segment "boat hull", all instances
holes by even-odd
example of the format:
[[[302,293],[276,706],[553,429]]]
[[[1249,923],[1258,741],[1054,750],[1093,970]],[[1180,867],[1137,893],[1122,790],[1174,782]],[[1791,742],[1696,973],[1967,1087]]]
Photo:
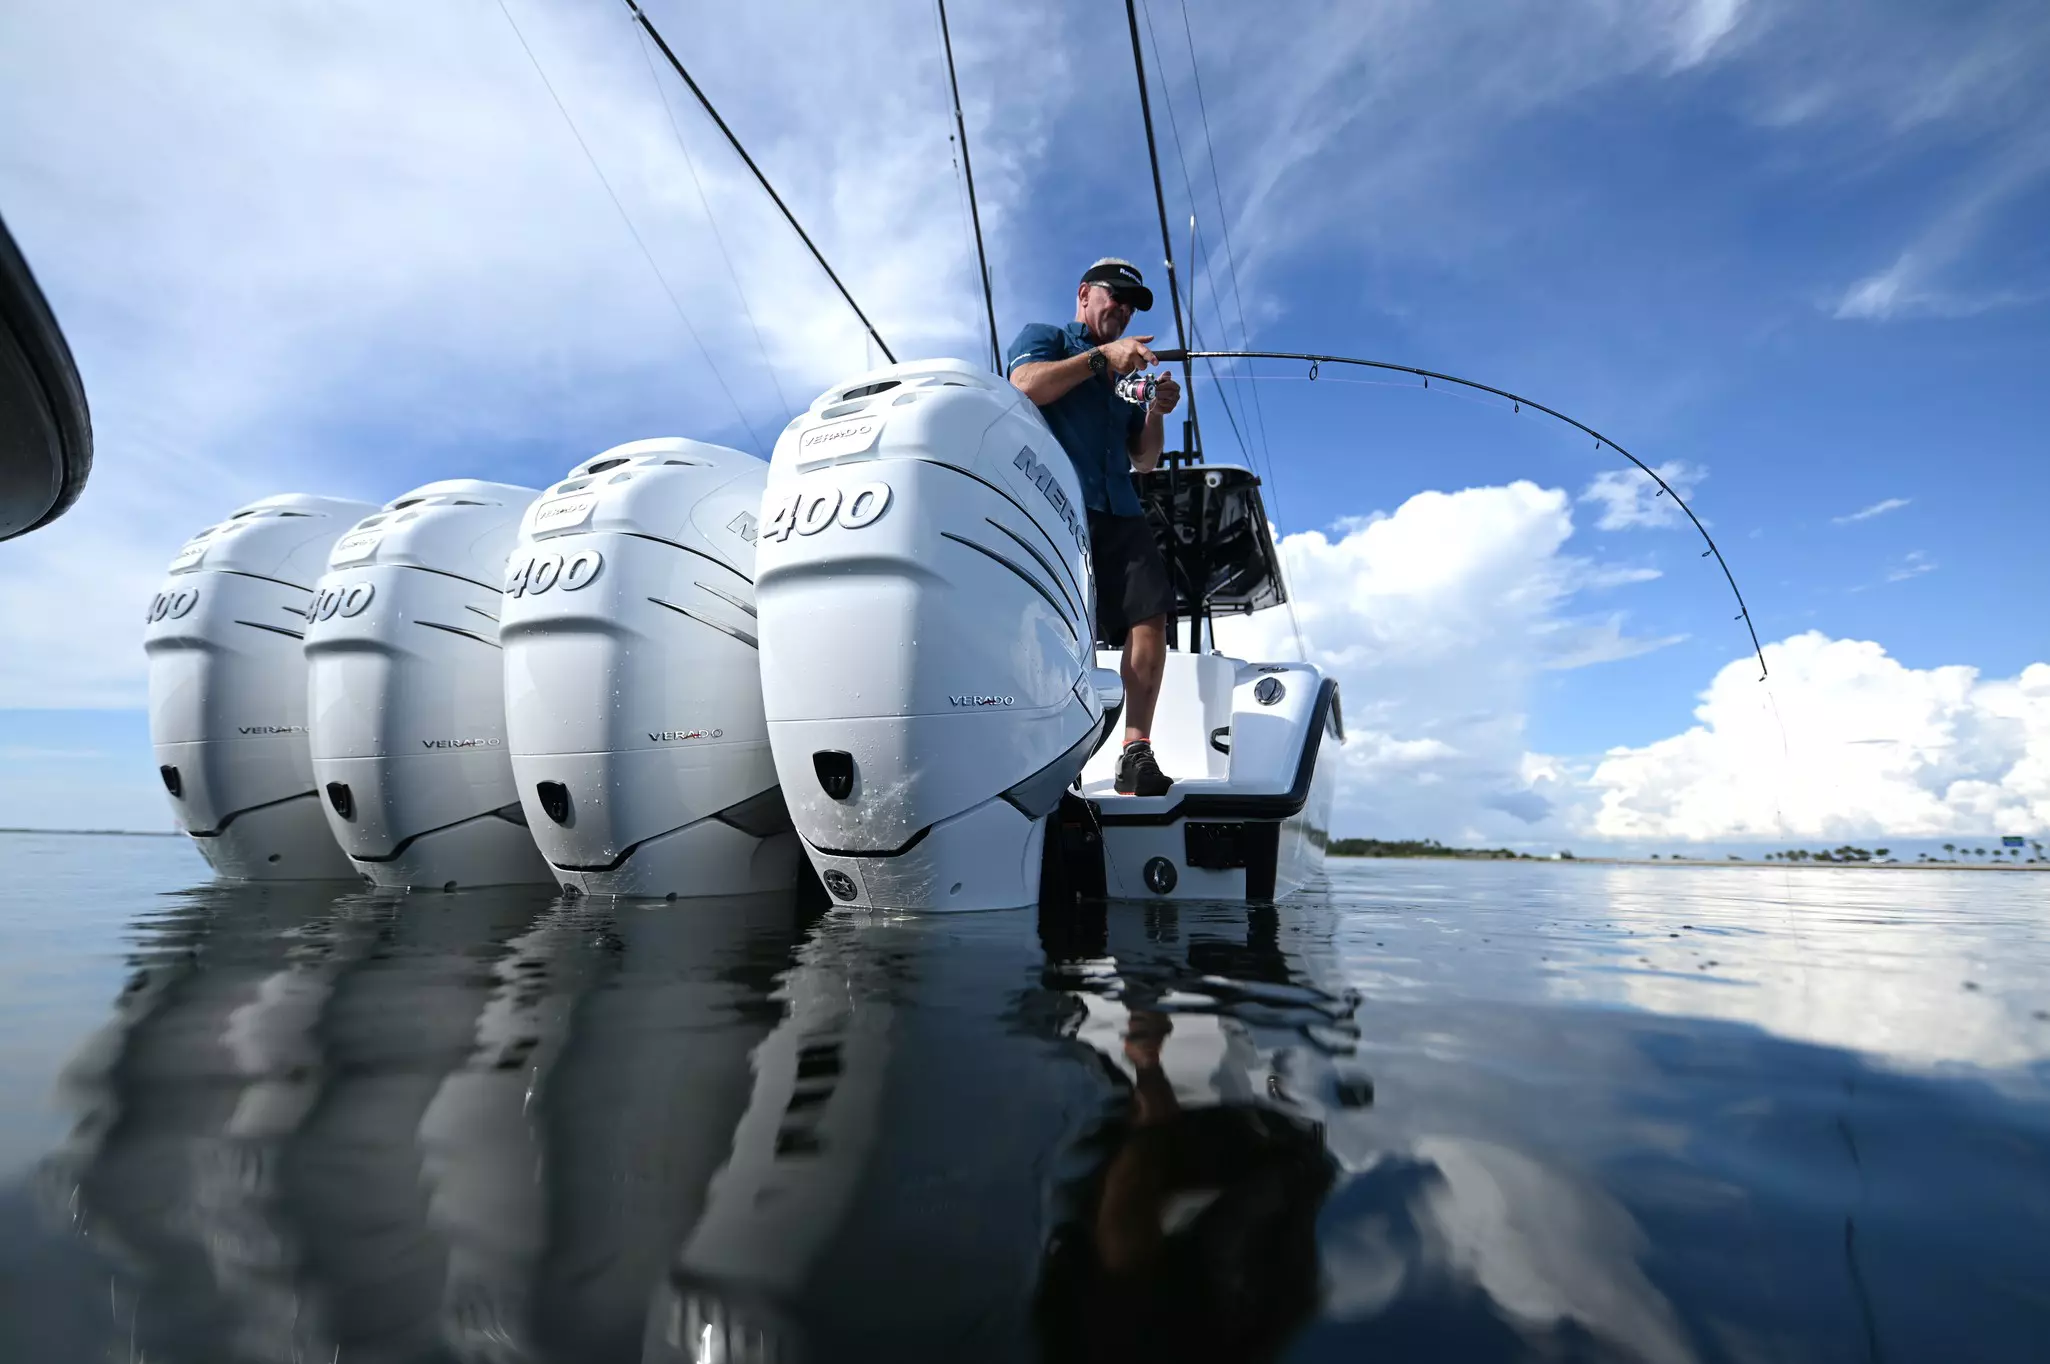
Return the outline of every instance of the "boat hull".
[[[1217,655],[1170,654],[1153,733],[1163,770],[1180,779],[1166,796],[1142,798],[1114,794],[1114,752],[1101,752],[1084,773],[1082,791],[1100,839],[1103,894],[1115,898],[1273,901],[1321,876],[1343,735],[1336,683],[1311,664],[1251,664]]]

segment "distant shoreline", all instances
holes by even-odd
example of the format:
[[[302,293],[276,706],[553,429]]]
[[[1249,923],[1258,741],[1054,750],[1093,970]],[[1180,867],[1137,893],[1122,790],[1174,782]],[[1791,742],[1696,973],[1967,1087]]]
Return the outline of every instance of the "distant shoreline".
[[[61,829],[14,827],[0,827],[0,834],[20,834],[74,836],[155,837],[175,838],[183,836],[177,831],[92,830],[84,829]]]
[[[1484,855],[1385,855],[1332,853],[1331,859],[1354,861],[1457,862],[1617,866],[1657,868],[1738,868],[1780,870],[1845,870],[2017,872],[2050,872],[2050,863],[1876,862],[1770,862],[1759,859],[1640,859],[1581,856],[1566,859],[1536,856],[1513,858]],[[82,837],[131,837],[182,838],[181,831],[107,830],[0,827],[0,834]]]
[[[2015,872],[2050,872],[2050,863],[1876,862],[1769,862],[1762,859],[1639,859],[1580,856],[1564,859],[1551,857],[1509,858],[1482,856],[1408,855],[1392,856],[1329,854],[1333,860],[1373,861],[1450,862],[1496,862],[1517,864],[1582,865],[1699,869],[1710,868],[1785,870],[1847,870]]]

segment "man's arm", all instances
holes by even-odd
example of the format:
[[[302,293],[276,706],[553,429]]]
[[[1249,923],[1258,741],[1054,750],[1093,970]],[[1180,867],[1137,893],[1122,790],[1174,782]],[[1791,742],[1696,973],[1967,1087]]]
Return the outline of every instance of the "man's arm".
[[[1024,362],[1016,366],[1009,377],[1012,384],[1037,405],[1046,406],[1056,401],[1093,376],[1087,352],[1060,360]]]
[[[1155,469],[1164,450],[1164,414],[1149,406],[1143,424],[1134,431],[1129,447],[1133,467],[1141,473],[1150,472]]]
[[[1012,384],[1037,405],[1046,406],[1061,398],[1092,376],[1088,352],[1058,360],[1028,361],[1014,365],[1009,376]],[[1123,375],[1153,364],[1156,359],[1145,344],[1151,336],[1122,338],[1097,348],[1104,357],[1111,373]]]

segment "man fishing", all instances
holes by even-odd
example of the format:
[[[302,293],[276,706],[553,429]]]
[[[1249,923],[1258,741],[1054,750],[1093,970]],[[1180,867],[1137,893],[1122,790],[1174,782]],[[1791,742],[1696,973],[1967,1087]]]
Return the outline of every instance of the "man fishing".
[[[1166,633],[1176,599],[1164,561],[1143,514],[1130,471],[1152,471],[1164,449],[1164,417],[1177,406],[1181,390],[1171,374],[1158,375],[1144,409],[1118,396],[1115,380],[1157,363],[1146,336],[1123,337],[1134,312],[1150,310],[1154,299],[1136,266],[1117,258],[1103,258],[1087,268],[1077,288],[1074,320],[1063,327],[1038,322],[1024,327],[1010,347],[1005,366],[1012,383],[1036,404],[1076,469],[1084,496],[1097,589],[1097,637],[1108,647],[1122,647],[1121,672],[1125,693],[1125,735],[1114,778],[1117,793],[1148,796],[1164,795],[1173,783],[1160,769],[1150,746],[1150,729],[1165,667]]]

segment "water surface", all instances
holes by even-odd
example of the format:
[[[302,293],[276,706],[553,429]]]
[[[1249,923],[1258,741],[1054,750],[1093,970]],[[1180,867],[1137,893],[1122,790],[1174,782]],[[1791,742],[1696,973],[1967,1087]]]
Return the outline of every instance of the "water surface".
[[[2046,1358],[2050,1299],[2050,882],[2022,874],[1335,861],[1328,885],[1274,908],[1117,904],[1091,912],[882,917],[827,913],[782,896],[676,905],[563,901],[536,889],[400,896],[347,887],[212,888],[177,840],[0,836],[12,875],[0,905],[0,1355],[10,1360],[1363,1359],[1750,1361]]]

